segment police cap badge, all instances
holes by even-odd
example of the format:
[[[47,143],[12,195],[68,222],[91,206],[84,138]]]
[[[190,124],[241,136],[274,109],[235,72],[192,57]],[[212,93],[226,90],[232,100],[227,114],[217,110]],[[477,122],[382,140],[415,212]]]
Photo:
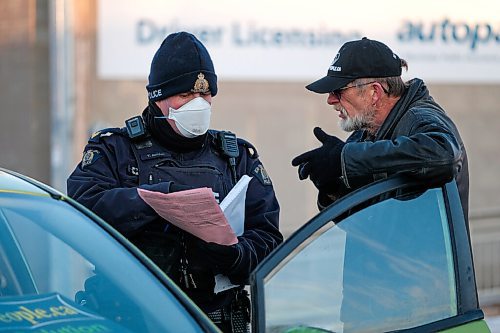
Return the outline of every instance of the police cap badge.
[[[209,84],[207,80],[205,78],[203,73],[199,73],[197,77],[197,80],[195,81],[193,89],[191,89],[191,92],[197,93],[201,93],[205,94],[211,91],[209,89]]]

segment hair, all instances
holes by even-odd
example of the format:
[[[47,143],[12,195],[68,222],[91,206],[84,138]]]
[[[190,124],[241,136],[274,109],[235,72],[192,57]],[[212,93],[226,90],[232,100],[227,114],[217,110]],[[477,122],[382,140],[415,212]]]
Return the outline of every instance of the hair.
[[[408,82],[404,82],[401,76],[394,76],[392,77],[368,78],[359,79],[354,81],[355,84],[365,83],[370,81],[376,81],[380,83],[384,87],[387,92],[389,96],[399,97],[402,96],[405,90],[408,86]],[[408,71],[408,64],[406,60],[400,58],[401,64],[401,68],[405,68],[405,71]]]

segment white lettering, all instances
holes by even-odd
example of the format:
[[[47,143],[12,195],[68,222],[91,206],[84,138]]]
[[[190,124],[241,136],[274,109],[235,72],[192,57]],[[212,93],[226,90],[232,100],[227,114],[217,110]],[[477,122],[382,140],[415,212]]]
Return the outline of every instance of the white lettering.
[[[158,90],[154,90],[148,93],[148,95],[150,99],[152,98],[161,97],[162,95],[162,90],[160,89],[156,89]]]

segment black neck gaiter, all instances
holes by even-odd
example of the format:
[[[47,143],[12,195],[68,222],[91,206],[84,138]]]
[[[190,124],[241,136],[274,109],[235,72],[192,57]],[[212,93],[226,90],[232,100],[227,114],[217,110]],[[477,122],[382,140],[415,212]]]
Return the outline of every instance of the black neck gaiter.
[[[205,142],[207,135],[206,133],[202,135],[192,138],[187,138],[175,132],[165,118],[154,118],[164,116],[155,102],[149,102],[148,108],[147,106],[143,112],[142,116],[148,129],[153,137],[163,146],[166,148],[180,153],[193,151],[202,148]]]

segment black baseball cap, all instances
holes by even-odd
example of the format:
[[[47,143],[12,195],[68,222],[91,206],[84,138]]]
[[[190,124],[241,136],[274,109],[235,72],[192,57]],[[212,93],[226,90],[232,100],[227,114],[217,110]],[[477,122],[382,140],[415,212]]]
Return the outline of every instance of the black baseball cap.
[[[318,93],[329,93],[340,88],[344,87],[349,83],[359,78],[371,78],[401,76],[402,71],[400,58],[387,46],[381,42],[363,37],[361,40],[349,41],[342,46],[329,67],[328,71],[326,76],[306,86],[306,89]]]

